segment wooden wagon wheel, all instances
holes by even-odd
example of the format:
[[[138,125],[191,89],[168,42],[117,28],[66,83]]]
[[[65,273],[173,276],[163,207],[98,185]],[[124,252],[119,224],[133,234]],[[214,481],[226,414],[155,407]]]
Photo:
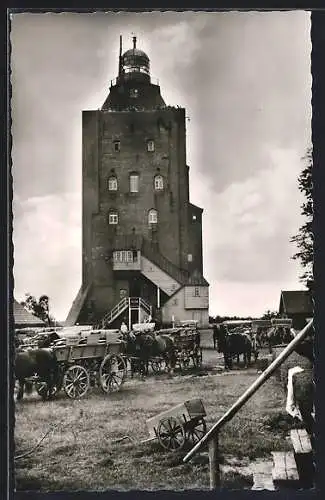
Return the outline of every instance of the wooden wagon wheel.
[[[63,379],[63,384],[64,390],[68,397],[75,399],[83,398],[87,392],[89,388],[90,384],[90,379],[88,371],[84,367],[80,365],[74,365],[69,367],[65,373]]]
[[[184,446],[186,438],[185,430],[183,425],[179,418],[171,416],[167,418],[160,420],[157,430],[157,435],[160,445],[165,449],[171,451],[175,451],[179,450]]]
[[[100,384],[103,391],[106,393],[118,391],[125,380],[127,372],[126,364],[122,356],[113,354],[108,354],[103,360],[100,366],[99,375]]]
[[[207,427],[204,418],[198,420],[190,422],[186,430],[186,441],[187,441],[193,444],[193,445],[200,441],[207,431]]]

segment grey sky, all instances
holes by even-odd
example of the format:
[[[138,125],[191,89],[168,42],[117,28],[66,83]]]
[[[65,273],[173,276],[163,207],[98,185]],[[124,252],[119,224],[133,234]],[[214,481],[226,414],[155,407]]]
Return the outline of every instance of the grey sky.
[[[59,319],[64,318],[80,285],[81,271],[81,110],[101,108],[108,92],[110,80],[117,74],[119,34],[123,35],[124,49],[130,48],[132,31],[138,36],[138,46],[147,52],[151,61],[151,75],[159,79],[163,97],[168,104],[185,106],[187,110],[187,161],[190,166],[191,201],[204,208],[203,234],[205,275],[210,283],[210,314],[261,314],[268,308],[277,308],[281,289],[301,287],[297,279],[299,268],[290,258],[295,249],[288,241],[302,222],[299,207],[302,200],[297,188],[297,176],[302,166],[301,158],[311,141],[310,13],[299,12],[158,13],[136,14],[18,14],[13,16],[11,33],[12,51],[12,87],[15,275],[15,295],[19,299],[27,292],[50,295],[53,311]]]

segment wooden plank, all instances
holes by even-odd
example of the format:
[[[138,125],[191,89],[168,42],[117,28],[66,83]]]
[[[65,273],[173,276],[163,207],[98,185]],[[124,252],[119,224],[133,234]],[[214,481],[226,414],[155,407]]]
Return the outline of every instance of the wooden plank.
[[[272,478],[272,474],[267,474],[260,472],[258,472],[253,474],[254,482],[253,487],[250,489],[255,490],[271,490],[273,491],[275,489]]]
[[[272,452],[273,459],[274,463],[272,473],[273,481],[276,486],[280,484],[284,486],[286,485],[288,486],[299,482],[299,477],[293,453],[289,452]]]
[[[289,452],[288,451],[285,455],[285,463],[287,476],[287,480],[292,481],[298,481],[299,477],[295,460],[293,453]]]
[[[312,448],[310,439],[308,434],[306,430],[304,429],[292,429],[290,432],[290,436],[293,446],[295,454],[305,454],[312,453]]]

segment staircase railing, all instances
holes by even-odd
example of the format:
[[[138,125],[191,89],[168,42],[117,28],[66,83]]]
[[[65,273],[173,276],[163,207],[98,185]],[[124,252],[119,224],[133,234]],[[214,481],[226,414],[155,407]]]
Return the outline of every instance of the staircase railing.
[[[140,296],[139,301],[140,305],[146,313],[152,315],[152,306],[148,303],[142,298]]]
[[[145,257],[146,257],[152,262],[157,265],[160,269],[173,278],[180,284],[184,284],[188,279],[190,275],[189,271],[179,269],[179,268],[162,255],[159,251],[150,241],[143,238],[142,247],[141,251]]]
[[[220,486],[220,469],[218,457],[219,439],[219,433],[222,427],[234,417],[237,413],[247,402],[253,395],[274,373],[290,355],[307,335],[313,323],[311,319],[308,323],[294,338],[279,355],[269,366],[238,399],[231,407],[212,427],[204,436],[188,453],[182,461],[187,462],[207,444],[209,448],[210,483],[210,489],[214,489]]]
[[[125,297],[105,315],[96,326],[96,328],[104,328],[106,324],[110,323],[115,319],[124,311],[128,308],[131,310],[135,310],[141,308],[148,314],[152,315],[152,306],[141,297]]]
[[[103,317],[97,326],[101,326],[104,327],[106,323],[111,323],[115,318],[119,316],[119,314],[127,308],[129,303],[128,298],[124,297],[118,304]]]

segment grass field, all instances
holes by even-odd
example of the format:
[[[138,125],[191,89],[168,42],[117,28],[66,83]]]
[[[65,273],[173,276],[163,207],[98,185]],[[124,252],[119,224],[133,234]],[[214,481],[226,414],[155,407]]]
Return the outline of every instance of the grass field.
[[[191,373],[184,375],[176,374],[171,378],[166,374],[148,377],[144,382],[138,379],[128,380],[119,392],[107,396],[95,389],[80,401],[68,399],[62,392],[53,401],[43,402],[34,393],[16,405],[16,419],[15,428],[16,456],[32,449],[51,427],[56,426],[33,453],[16,461],[16,490],[57,491],[63,490],[144,489],[148,490],[163,489],[209,489],[208,459],[205,454],[186,464],[181,461],[187,449],[175,454],[163,451],[157,443],[139,443],[148,437],[146,423],[147,419],[187,399],[202,398],[206,409],[208,428],[224,413],[258,376],[256,368],[242,369],[226,372],[211,371],[211,366],[222,362],[214,351],[204,350],[204,360],[209,365],[202,375]],[[288,418],[285,412],[285,394],[276,378],[271,378],[224,428],[220,436],[220,446],[222,469],[222,486],[230,488],[244,488],[253,485],[248,465],[255,459],[269,456],[270,451],[287,449],[286,432],[288,428]],[[120,442],[115,442],[126,436],[130,437]]]

